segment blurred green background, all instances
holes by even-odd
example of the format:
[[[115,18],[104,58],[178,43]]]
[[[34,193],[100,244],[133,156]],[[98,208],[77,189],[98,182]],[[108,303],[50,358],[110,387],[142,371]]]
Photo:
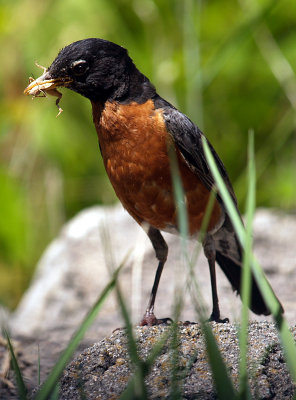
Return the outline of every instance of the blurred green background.
[[[254,128],[258,182],[257,206],[277,207],[289,211],[296,210],[296,141],[295,136],[296,114],[296,1],[222,0],[201,1],[185,0],[24,0],[4,1],[0,3],[1,71],[0,196],[0,302],[10,308],[15,307],[22,293],[29,283],[37,261],[51,239],[55,237],[63,223],[83,208],[96,204],[111,204],[116,200],[103,168],[91,115],[90,103],[80,96],[64,89],[61,104],[64,111],[58,119],[54,98],[31,99],[22,94],[30,76],[38,77],[43,72],[34,65],[34,61],[48,67],[61,48],[76,40],[89,37],[101,37],[115,42],[127,48],[139,69],[149,77],[160,94],[190,116],[206,134],[223,160],[233,182],[242,211],[245,203],[245,173],[248,129]]]

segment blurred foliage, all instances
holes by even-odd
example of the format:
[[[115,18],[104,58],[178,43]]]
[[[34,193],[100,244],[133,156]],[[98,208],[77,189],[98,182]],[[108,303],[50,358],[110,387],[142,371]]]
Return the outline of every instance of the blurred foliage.
[[[296,3],[291,1],[251,0],[208,1],[196,0],[87,0],[83,2],[75,0],[16,0],[12,2],[1,0],[0,4],[1,68],[0,195],[1,216],[0,229],[0,302],[10,307],[15,306],[22,292],[28,283],[36,263],[47,243],[56,235],[62,224],[84,207],[117,201],[105,173],[99,153],[89,101],[65,89],[61,105],[65,112],[56,120],[57,109],[53,98],[31,100],[22,94],[30,76],[38,76],[42,73],[33,63],[49,66],[61,48],[76,40],[89,37],[101,37],[115,42],[127,48],[139,69],[155,84],[159,93],[190,116],[206,134],[223,160],[233,182],[242,211],[245,203],[245,175],[247,135],[249,129],[254,128],[258,180],[257,202],[259,206],[279,207],[288,210],[295,210],[296,202],[295,168],[296,82],[295,70],[296,48]]]

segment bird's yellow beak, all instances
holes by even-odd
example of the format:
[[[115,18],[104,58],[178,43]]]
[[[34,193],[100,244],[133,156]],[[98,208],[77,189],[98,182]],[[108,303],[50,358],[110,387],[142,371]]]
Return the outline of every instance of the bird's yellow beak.
[[[43,97],[47,94],[57,97],[56,104],[58,108],[59,112],[58,112],[57,116],[59,116],[63,110],[59,105],[59,103],[62,97],[62,93],[57,90],[58,87],[65,87],[69,85],[72,81],[69,77],[61,78],[52,78],[48,72],[45,67],[40,67],[44,69],[44,73],[38,78],[34,80],[33,78],[29,78],[29,84],[24,91],[24,94],[33,96],[33,97]]]
[[[71,79],[67,77],[58,79],[49,77],[51,76],[49,74],[46,70],[40,77],[34,80],[30,77],[30,82],[29,84],[24,91],[24,94],[29,95],[31,95],[35,97],[41,95],[41,96],[45,94],[46,93],[55,95],[54,94],[54,93],[58,87],[64,87],[69,85],[72,81]]]

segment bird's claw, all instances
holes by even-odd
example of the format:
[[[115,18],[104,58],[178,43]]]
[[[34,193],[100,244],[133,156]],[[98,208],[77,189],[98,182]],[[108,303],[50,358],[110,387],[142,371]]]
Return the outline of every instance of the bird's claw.
[[[216,316],[212,314],[209,319],[208,322],[224,323],[229,323],[229,318],[227,318],[221,319],[220,316]]]
[[[173,322],[171,318],[167,318],[157,319],[154,314],[153,312],[146,312],[142,320],[139,325],[140,326],[152,326],[164,324],[170,325]]]

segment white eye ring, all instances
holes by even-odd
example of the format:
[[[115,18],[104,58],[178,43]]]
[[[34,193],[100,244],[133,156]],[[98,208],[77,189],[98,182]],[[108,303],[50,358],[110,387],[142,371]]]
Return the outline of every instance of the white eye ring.
[[[85,73],[89,68],[86,60],[77,60],[72,63],[71,68],[74,74],[74,75],[79,76],[84,75]]]

